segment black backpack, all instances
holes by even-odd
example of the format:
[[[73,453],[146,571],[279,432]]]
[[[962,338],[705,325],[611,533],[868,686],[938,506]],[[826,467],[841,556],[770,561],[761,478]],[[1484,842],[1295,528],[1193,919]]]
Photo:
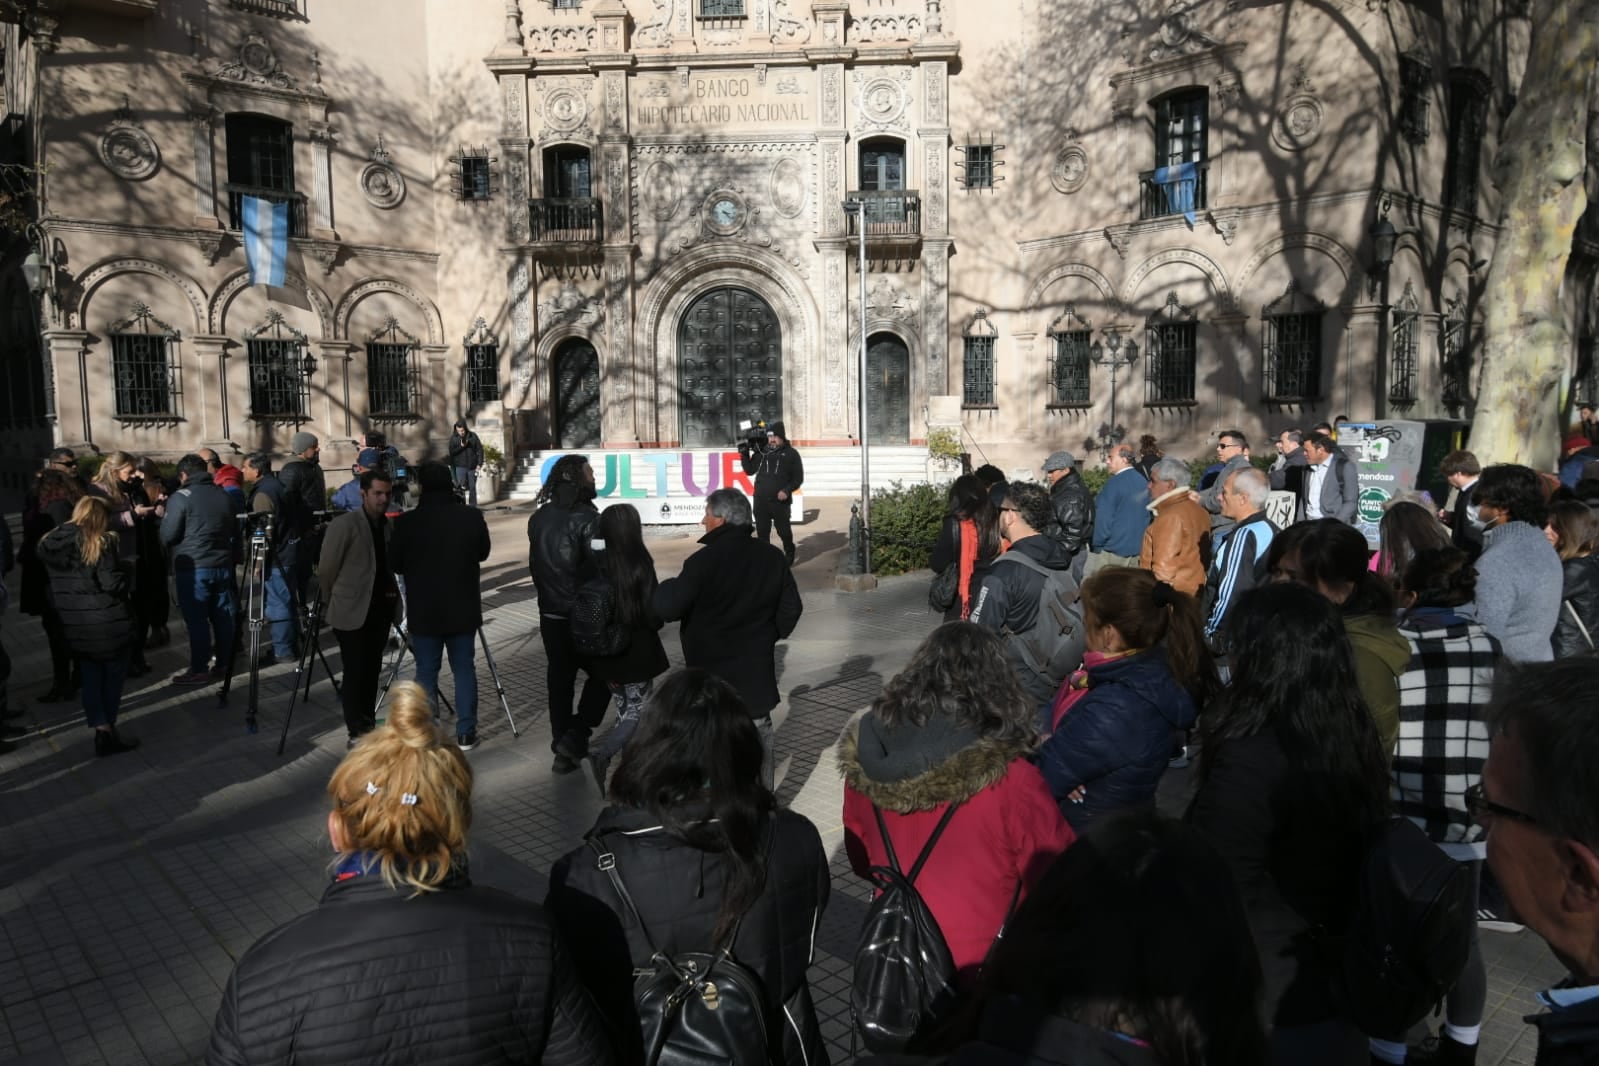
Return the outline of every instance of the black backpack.
[[[940,928],[913,884],[958,806],[957,802],[947,808],[908,873],[902,871],[880,808],[872,806],[890,865],[872,867],[869,876],[880,891],[870,905],[855,953],[850,1003],[855,1026],[868,1050],[881,1055],[903,1051],[915,1036],[928,1030],[950,1007],[956,999],[954,962]]]
[[[710,1066],[715,1063],[760,1065],[771,1060],[763,981],[732,958],[732,945],[737,939],[737,926],[725,947],[713,954],[686,952],[668,956],[657,948],[617,870],[615,855],[590,838],[588,844],[598,857],[598,868],[606,873],[628,916],[651,950],[651,970],[635,969],[634,1001],[641,1024],[645,1066]]]
[[[630,630],[616,619],[614,593],[610,581],[602,575],[597,575],[584,582],[579,588],[570,611],[569,622],[575,648],[580,654],[599,657],[616,655],[625,651],[630,643]]]
[[[1012,656],[1029,670],[1045,678],[1056,687],[1081,665],[1085,646],[1079,586],[1069,570],[1051,569],[1018,551],[1010,551],[998,557],[992,565],[1008,562],[1016,563],[1043,576],[1034,625],[1024,632],[1015,633],[1005,627],[1003,634]]]
[[[1466,963],[1471,925],[1474,921],[1470,867],[1450,858],[1409,819],[1397,816],[1378,826],[1369,839],[1361,868],[1357,909],[1348,930],[1335,946],[1334,972],[1340,974],[1348,1017],[1368,1034],[1385,1037],[1402,1034],[1432,1011],[1457,981]]]

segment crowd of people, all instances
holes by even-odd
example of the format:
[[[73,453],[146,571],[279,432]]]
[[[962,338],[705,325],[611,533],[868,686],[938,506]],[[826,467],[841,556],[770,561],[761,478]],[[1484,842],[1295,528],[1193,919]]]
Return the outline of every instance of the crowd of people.
[[[1406,492],[1387,503],[1373,544],[1356,524],[1356,462],[1328,425],[1279,432],[1273,463],[1255,463],[1245,433],[1226,430],[1204,475],[1150,439],[1112,447],[1103,486],[1093,493],[1070,452],[1047,454],[1035,483],[985,467],[954,480],[932,561],[938,625],[837,744],[848,866],[875,891],[867,928],[907,930],[908,940],[863,935],[855,960],[851,1005],[867,1062],[1291,1066],[1476,1062],[1488,996],[1480,930],[1533,928],[1571,971],[1569,983],[1541,993],[1539,1066],[1596,1062],[1599,1044],[1599,731],[1590,675],[1599,610],[1599,464],[1568,480],[1454,450],[1439,465],[1453,500]],[[133,748],[115,726],[122,680],[166,623],[139,588],[171,579],[190,635],[190,668],[174,684],[214,679],[236,637],[237,513],[273,513],[283,563],[271,635],[277,655],[298,653],[297,604],[314,588],[342,651],[347,752],[328,787],[332,875],[320,907],[263,938],[236,965],[213,1029],[208,1061],[829,1062],[809,978],[832,877],[818,827],[775,799],[772,754],[778,647],[803,614],[784,511],[798,488],[799,460],[775,423],[756,467],[756,502],[730,488],[707,496],[699,549],[662,581],[631,505],[597,507],[593,466],[580,454],[553,463],[527,526],[557,774],[588,766],[607,802],[591,830],[553,867],[542,908],[472,883],[467,863],[477,702],[473,642],[482,623],[479,567],[492,550],[484,517],[461,498],[460,448],[409,473],[420,498],[395,516],[393,464],[363,452],[348,510],[323,523],[302,493],[311,479],[250,455],[236,479],[199,451],[151,491],[133,458],[115,453],[86,486],[68,454],[42,472],[24,531],[24,603],[45,619],[59,696],[79,689],[98,755]],[[1387,848],[1442,865],[1458,907],[1411,895],[1434,939],[1407,941],[1372,908]],[[1357,986],[1395,981],[1393,959],[1428,978],[1441,1018],[1367,1012]],[[418,681],[394,688],[383,724],[376,719],[382,649],[403,616]],[[438,726],[439,674],[446,656],[455,680],[455,738]],[[1158,812],[1168,771],[1192,764],[1177,817]],[[1391,940],[1382,972],[1352,948],[1374,925]],[[684,668],[671,671],[660,631],[679,622]],[[295,439],[297,461],[314,468],[317,442]]]

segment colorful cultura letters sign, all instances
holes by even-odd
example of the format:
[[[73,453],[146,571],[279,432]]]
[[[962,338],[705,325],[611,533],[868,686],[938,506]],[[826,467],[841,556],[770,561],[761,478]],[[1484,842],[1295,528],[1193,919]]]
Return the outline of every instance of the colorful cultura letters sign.
[[[597,494],[596,505],[602,509],[614,503],[629,503],[637,509],[644,524],[697,524],[704,514],[705,496],[722,487],[736,488],[753,499],[753,477],[745,474],[737,450],[633,450],[584,452],[594,470]],[[552,451],[538,457],[538,479],[541,486],[555,462],[565,453]],[[804,520],[803,494],[796,494],[791,511],[792,521],[797,524]]]

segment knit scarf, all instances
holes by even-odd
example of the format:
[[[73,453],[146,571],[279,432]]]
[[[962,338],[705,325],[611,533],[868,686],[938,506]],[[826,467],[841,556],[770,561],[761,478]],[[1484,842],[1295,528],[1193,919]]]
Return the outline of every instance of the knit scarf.
[[[971,578],[976,565],[978,546],[978,536],[975,521],[969,518],[960,520],[958,530],[959,553],[958,562],[958,592],[961,604],[960,620],[967,620],[971,605]]]

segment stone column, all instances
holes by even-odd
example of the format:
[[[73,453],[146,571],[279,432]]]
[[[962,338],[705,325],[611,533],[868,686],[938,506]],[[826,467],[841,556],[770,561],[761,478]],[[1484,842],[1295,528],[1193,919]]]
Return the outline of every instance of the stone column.
[[[500,148],[504,162],[506,230],[508,240],[514,244],[525,244],[531,239],[529,204],[532,172],[530,159],[531,149],[528,128],[527,103],[527,77],[523,74],[504,74],[499,77],[502,108]]]
[[[922,331],[926,349],[926,383],[929,396],[947,395],[951,387],[949,376],[948,341],[950,332],[949,311],[949,261],[954,240],[945,237],[924,239],[922,254]]]
[[[851,267],[850,247],[846,238],[840,237],[817,240],[816,246],[822,257],[824,276],[820,308],[823,325],[823,384],[822,439],[837,441],[852,437],[853,413],[849,401],[852,394],[852,362],[848,352],[849,326],[848,320],[847,275]]]
[[[217,113],[207,104],[188,112],[193,134],[195,169],[194,181],[195,195],[194,225],[201,228],[222,229],[222,224],[217,217],[216,188],[212,132]]]
[[[313,398],[307,413],[325,448],[333,437],[350,435],[352,430],[349,414],[349,365],[357,349],[354,344],[330,338],[324,338],[314,342],[318,358],[316,377],[308,387],[313,397],[319,392],[322,398],[320,409]]]
[[[58,443],[77,448],[89,447],[93,439],[92,412],[89,405],[87,387],[87,359],[90,334],[84,331],[53,329],[42,333],[48,391],[54,398],[54,419],[57,429]],[[109,364],[110,356],[107,350],[104,363]],[[108,418],[113,412],[103,412]]]
[[[423,389],[416,414],[439,425],[450,425],[458,415],[452,409],[448,362],[450,345],[422,345],[420,350],[425,370],[422,383]]]
[[[1261,393],[1259,376],[1249,372],[1248,363],[1253,357],[1247,336],[1248,316],[1238,311],[1225,311],[1212,317],[1209,322],[1214,332],[1216,358],[1224,372],[1208,376],[1203,365],[1196,366],[1196,383],[1210,377],[1214,382],[1213,399],[1205,408],[1214,413],[1217,423],[1213,428],[1218,430],[1227,425],[1237,425],[1246,423],[1245,415],[1258,404]]]
[[[211,447],[230,444],[232,439],[228,362],[230,338],[219,335],[193,335],[183,339],[192,352],[192,357],[185,359],[185,394],[190,407],[184,414],[193,421],[198,414],[201,440]],[[237,408],[241,413],[248,412],[247,393]]]
[[[311,201],[311,236],[324,240],[338,239],[333,225],[332,202],[331,159],[330,149],[335,135],[332,126],[328,123],[312,121],[309,125],[313,162],[313,191]]]

